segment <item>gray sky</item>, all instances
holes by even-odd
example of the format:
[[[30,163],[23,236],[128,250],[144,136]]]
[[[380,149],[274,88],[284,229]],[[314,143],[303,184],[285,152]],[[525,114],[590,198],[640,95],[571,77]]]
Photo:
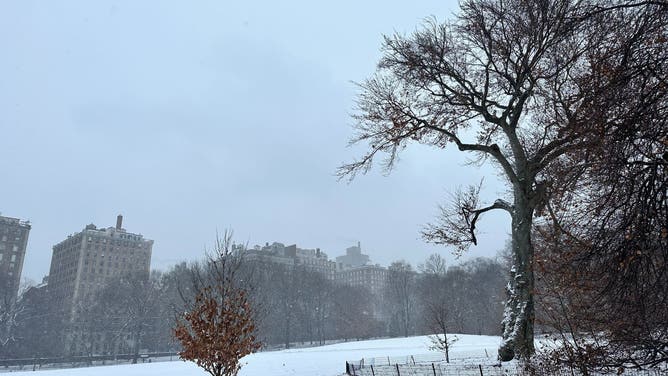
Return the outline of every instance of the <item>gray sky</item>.
[[[475,183],[485,176],[485,195],[490,202],[505,191],[490,167],[477,168],[464,165],[467,156],[452,149],[443,151],[417,146],[407,149],[394,173],[384,177],[378,169],[347,184],[333,177],[337,166],[363,153],[363,146],[346,148],[352,129],[355,87],[350,81],[360,81],[374,72],[383,33],[413,31],[425,17],[436,15],[441,21],[455,12],[456,1],[179,1],[21,1],[0,1],[0,211],[5,215],[33,221],[23,276],[38,280],[48,272],[52,246],[91,222],[105,227],[114,225],[117,213],[125,215],[124,228],[155,240],[152,268],[165,268],[181,260],[199,259],[221,229],[233,228],[236,240],[252,244],[277,241],[306,248],[321,248],[332,257],[342,254],[345,248],[359,241],[373,261],[385,265],[402,258],[416,265],[433,252],[451,255],[448,249],[424,244],[418,230],[435,216],[437,208],[458,185]],[[466,257],[492,255],[505,244],[510,221],[504,213],[490,213],[481,225],[481,242]]]

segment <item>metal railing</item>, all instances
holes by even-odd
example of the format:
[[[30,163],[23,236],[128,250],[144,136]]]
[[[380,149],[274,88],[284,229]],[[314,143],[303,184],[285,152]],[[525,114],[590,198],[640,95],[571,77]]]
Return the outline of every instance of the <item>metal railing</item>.
[[[346,374],[352,376],[528,376],[532,374],[517,363],[513,362],[507,363],[492,363],[489,358],[477,358],[453,359],[453,363],[446,363],[444,357],[439,354],[428,354],[397,357],[383,357],[367,358],[356,361],[346,361]],[[648,370],[626,370],[623,375],[638,376],[666,376],[666,370],[650,369]],[[576,370],[566,369],[557,371],[551,370],[545,374],[557,376],[568,376],[581,375]]]
[[[125,363],[135,360],[138,362],[150,362],[158,360],[163,361],[176,360],[180,359],[177,352],[154,352],[152,353],[140,353],[139,355],[131,354],[101,355],[81,356],[53,357],[39,357],[11,359],[0,359],[0,372],[10,368],[19,369],[32,368],[33,370],[44,368],[64,368]]]

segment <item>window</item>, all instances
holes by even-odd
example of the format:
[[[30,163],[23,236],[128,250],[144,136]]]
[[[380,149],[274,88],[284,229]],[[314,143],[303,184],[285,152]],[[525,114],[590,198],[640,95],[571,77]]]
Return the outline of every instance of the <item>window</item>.
[[[10,262],[15,262],[16,260],[16,254],[13,254],[11,257]]]
[[[13,252],[18,252],[18,247],[19,246],[15,245],[13,247]]]
[[[2,241],[6,241],[7,240],[7,236],[5,235],[2,236]]]

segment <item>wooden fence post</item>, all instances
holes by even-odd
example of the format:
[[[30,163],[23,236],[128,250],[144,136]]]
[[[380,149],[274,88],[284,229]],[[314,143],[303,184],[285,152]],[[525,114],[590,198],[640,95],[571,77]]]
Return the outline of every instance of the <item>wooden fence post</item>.
[[[397,364],[395,364],[397,372],[397,376],[401,376],[400,373],[399,366],[398,362]]]
[[[479,363],[479,366],[480,376],[484,376],[483,373],[482,367]]]
[[[436,376],[436,372],[435,365],[436,364],[432,363],[433,375]]]
[[[375,376],[375,374],[374,370],[373,365],[370,365],[371,370],[372,374],[372,376]]]

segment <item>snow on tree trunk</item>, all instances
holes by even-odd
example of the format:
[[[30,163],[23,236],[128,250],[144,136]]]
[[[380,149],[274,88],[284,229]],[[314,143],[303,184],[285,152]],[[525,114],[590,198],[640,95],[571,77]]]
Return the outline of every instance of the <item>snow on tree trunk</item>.
[[[534,318],[534,303],[533,294],[534,286],[533,263],[533,245],[531,237],[532,220],[534,209],[528,200],[523,198],[521,194],[516,193],[514,212],[512,216],[512,245],[513,265],[510,271],[510,278],[507,288],[507,299],[502,324],[503,341],[499,349],[499,360],[508,361],[516,357],[524,359],[528,359],[534,352],[533,330]]]

